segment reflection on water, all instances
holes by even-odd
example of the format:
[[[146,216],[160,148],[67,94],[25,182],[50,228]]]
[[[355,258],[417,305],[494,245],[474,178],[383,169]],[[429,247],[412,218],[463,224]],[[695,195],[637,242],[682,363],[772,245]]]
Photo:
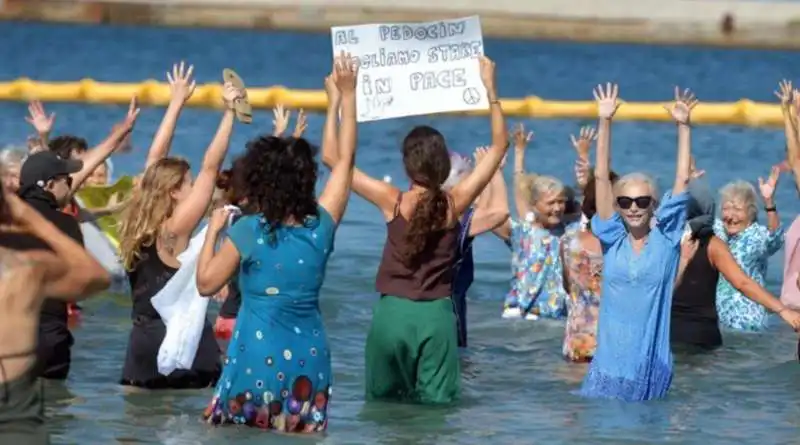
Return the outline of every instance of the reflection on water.
[[[470,349],[463,356],[462,400],[453,406],[433,408],[385,403],[364,403],[364,343],[375,300],[374,279],[386,230],[380,215],[362,199],[354,197],[339,231],[320,302],[331,344],[335,377],[329,433],[320,437],[286,437],[245,428],[213,428],[198,419],[211,396],[211,389],[136,393],[118,385],[131,323],[128,297],[109,296],[85,302],[83,322],[76,331],[72,373],[66,384],[50,383],[46,389],[54,443],[87,444],[317,444],[534,444],[588,443],[595,444],[781,444],[798,442],[800,367],[795,361],[796,335],[777,323],[765,334],[725,334],[725,347],[707,355],[676,353],[676,373],[672,390],[666,400],[632,404],[583,399],[575,395],[587,365],[566,363],[561,357],[563,324],[502,320],[500,312],[509,277],[509,253],[503,244],[488,236],[475,241],[477,277],[469,298]],[[0,80],[26,76],[41,80],[75,80],[86,77],[115,81],[136,81],[159,76],[176,59],[194,62],[199,82],[219,81],[222,68],[232,66],[252,85],[282,84],[296,88],[319,88],[330,63],[330,36],[242,31],[97,27],[0,23]],[[733,100],[745,97],[770,102],[777,81],[800,71],[800,59],[793,53],[487,40],[485,49],[497,62],[501,96],[514,97],[536,94],[549,98],[588,100],[593,85],[606,80],[619,81],[626,100],[665,100],[675,84],[692,87],[703,100]],[[694,152],[712,188],[735,178],[754,180],[782,158],[783,130],[713,126],[694,130]],[[406,187],[398,145],[412,125],[427,123],[443,131],[451,148],[466,153],[490,140],[486,118],[438,116],[401,119],[360,125],[358,165],[376,177],[391,176],[400,187]],[[614,169],[620,173],[645,169],[666,185],[674,175],[675,131],[672,125],[620,122],[614,130]],[[528,158],[528,169],[557,176],[571,183],[573,155],[568,136],[589,122],[570,120],[527,121],[537,135]],[[57,115],[55,134],[74,132],[97,143],[124,112],[123,106],[48,105]],[[188,109],[181,118],[172,151],[198,164],[220,116],[217,110]],[[163,110],[144,108],[134,133],[134,153],[117,157],[118,174],[138,173]],[[25,142],[24,104],[4,103],[0,105],[0,144]],[[231,150],[238,153],[250,137],[271,127],[271,114],[257,110],[254,126],[236,126]],[[784,179],[776,195],[784,224],[800,211],[791,182]],[[769,289],[779,290],[782,252],[772,258],[768,278]],[[308,137],[320,141],[322,115],[310,115]]]

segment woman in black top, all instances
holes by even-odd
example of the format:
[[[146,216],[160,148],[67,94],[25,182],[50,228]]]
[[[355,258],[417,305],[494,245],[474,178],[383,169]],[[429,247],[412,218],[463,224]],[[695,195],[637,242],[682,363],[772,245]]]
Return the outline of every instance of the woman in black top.
[[[712,226],[714,218],[715,204],[712,192],[703,184],[693,181],[688,188],[690,196],[687,213],[689,237],[682,242],[681,264],[682,268],[673,296],[671,320],[671,341],[673,345],[684,345],[694,350],[705,351],[715,349],[722,344],[715,303],[717,281],[720,273],[738,290],[755,302],[779,314],[785,322],[796,329],[800,326],[800,314],[783,305],[780,301],[743,272],[736,262],[727,245],[713,234]]]

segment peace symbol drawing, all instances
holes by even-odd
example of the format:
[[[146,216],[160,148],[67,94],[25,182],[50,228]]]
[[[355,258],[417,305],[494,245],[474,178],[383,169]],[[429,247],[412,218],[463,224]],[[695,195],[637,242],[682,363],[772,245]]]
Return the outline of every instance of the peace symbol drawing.
[[[473,105],[478,104],[481,98],[480,93],[477,88],[471,87],[464,89],[462,96],[463,102],[469,105]]]

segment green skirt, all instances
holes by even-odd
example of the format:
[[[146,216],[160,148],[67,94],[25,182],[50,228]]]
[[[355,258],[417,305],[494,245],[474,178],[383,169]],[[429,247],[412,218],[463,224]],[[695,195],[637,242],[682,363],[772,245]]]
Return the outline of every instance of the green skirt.
[[[458,399],[460,392],[460,369],[455,318],[450,297],[431,301],[418,301],[387,295],[381,297],[374,309],[371,327],[367,338],[365,355],[366,361],[366,400],[392,399],[430,404],[447,404]]]
[[[44,407],[43,403],[41,381],[29,372],[29,374],[9,382],[0,383],[0,444],[18,445],[42,445],[50,443],[47,428],[44,422]]]

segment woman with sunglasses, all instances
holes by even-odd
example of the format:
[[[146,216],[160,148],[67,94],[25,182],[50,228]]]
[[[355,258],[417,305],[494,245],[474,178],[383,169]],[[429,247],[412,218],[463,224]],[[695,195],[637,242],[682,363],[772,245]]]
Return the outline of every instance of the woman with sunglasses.
[[[611,121],[619,105],[618,86],[608,83],[605,88],[598,86],[594,93],[598,106],[599,122],[595,172],[596,214],[591,221],[592,231],[601,243],[604,264],[602,290],[603,302],[600,308],[596,351],[581,389],[583,396],[638,401],[664,397],[669,389],[673,375],[672,356],[669,343],[669,319],[674,283],[678,270],[681,238],[686,221],[687,194],[685,190],[690,177],[691,147],[689,122],[691,111],[698,102],[687,89],[682,95],[676,87],[674,103],[667,108],[678,126],[678,150],[676,176],[673,187],[659,206],[655,199],[658,195],[653,180],[639,172],[626,175],[612,185],[609,166]]]

